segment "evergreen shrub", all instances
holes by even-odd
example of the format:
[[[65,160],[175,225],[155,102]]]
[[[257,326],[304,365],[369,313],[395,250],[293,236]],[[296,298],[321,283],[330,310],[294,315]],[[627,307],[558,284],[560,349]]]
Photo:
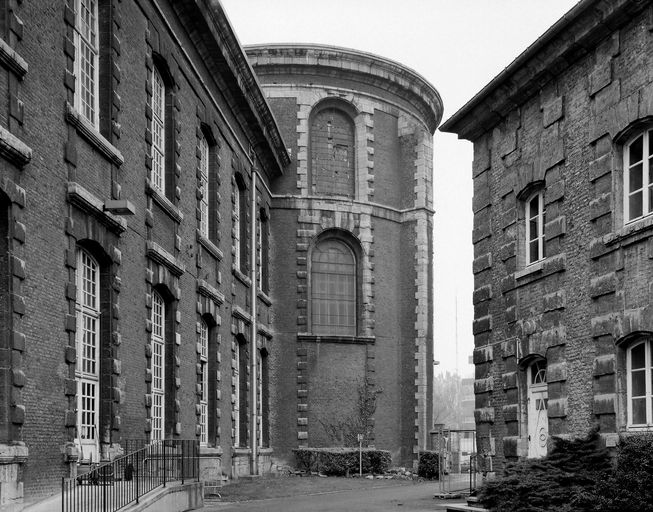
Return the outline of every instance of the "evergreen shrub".
[[[439,453],[435,451],[423,451],[419,453],[418,466],[418,476],[428,479],[439,479]]]
[[[308,472],[317,472],[332,476],[344,476],[350,474],[357,474],[359,470],[359,449],[353,448],[333,447],[335,448],[306,448],[294,449],[298,469]],[[371,448],[362,448],[362,469],[363,473],[381,474],[387,471],[391,462],[390,452]]]

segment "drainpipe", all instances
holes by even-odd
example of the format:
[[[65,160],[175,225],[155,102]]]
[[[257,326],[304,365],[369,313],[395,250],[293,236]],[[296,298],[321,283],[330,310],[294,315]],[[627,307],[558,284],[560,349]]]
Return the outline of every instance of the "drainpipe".
[[[258,404],[258,382],[257,373],[258,369],[257,364],[258,360],[257,339],[257,294],[256,261],[257,224],[256,205],[257,171],[254,165],[252,174],[251,213],[250,252],[251,305],[250,307],[251,317],[250,366],[250,389],[251,393],[250,412],[250,446],[251,448],[250,471],[252,475],[258,475],[258,426],[257,422]]]

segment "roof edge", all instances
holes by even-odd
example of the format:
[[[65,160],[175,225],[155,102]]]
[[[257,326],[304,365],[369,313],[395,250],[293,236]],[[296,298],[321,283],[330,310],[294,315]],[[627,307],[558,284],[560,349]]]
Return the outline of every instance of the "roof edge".
[[[354,49],[330,45],[310,43],[274,43],[249,45],[244,46],[245,53],[250,57],[256,73],[263,75],[266,66],[285,67],[296,67],[335,68],[341,71],[357,74],[361,77],[367,75],[386,80],[419,98],[428,109],[427,124],[433,133],[442,119],[443,103],[439,92],[427,79],[413,69],[398,62],[375,54]]]
[[[588,53],[595,43],[607,36],[627,21],[628,17],[648,6],[651,0],[581,0],[565,14],[454,114],[442,124],[439,131],[455,133],[461,138],[472,140],[498,123],[516,104],[520,104],[534,94],[545,84]],[[529,73],[518,74],[519,70],[530,65]],[[560,37],[562,33],[569,30],[573,33],[567,38]]]

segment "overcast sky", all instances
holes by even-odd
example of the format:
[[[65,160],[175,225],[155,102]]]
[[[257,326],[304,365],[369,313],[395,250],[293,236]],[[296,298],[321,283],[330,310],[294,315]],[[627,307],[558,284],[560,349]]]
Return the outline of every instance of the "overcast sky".
[[[576,0],[227,0],[221,0],[241,43],[248,44],[290,42],[328,44],[362,50],[395,60],[415,70],[435,86],[444,101],[444,122],[575,4]],[[471,295],[473,290],[471,233],[472,227],[471,201],[472,193],[471,170],[472,154],[471,143],[457,140],[455,135],[436,132],[434,147],[435,191],[435,312],[434,331],[436,359],[440,361],[439,369],[471,376],[474,368],[467,363],[474,347],[471,329],[473,318]]]

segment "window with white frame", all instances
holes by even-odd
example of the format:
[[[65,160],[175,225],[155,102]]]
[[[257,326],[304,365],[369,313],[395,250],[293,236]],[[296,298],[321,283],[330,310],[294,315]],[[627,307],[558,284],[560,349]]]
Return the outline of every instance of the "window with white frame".
[[[155,66],[152,71],[152,87],[151,108],[152,112],[151,127],[152,144],[151,145],[151,179],[152,185],[163,193],[165,193],[165,175],[166,171],[165,166],[165,95],[166,93],[164,80],[158,69]]]
[[[545,250],[544,224],[545,220],[544,194],[541,190],[531,195],[525,203],[526,245],[526,264],[529,265],[544,259],[546,255]]]
[[[624,146],[624,215],[626,223],[638,220],[653,213],[653,140],[653,128],[640,133]]]
[[[209,329],[207,323],[202,319],[200,322],[200,327],[198,335],[198,343],[200,350],[200,425],[201,429],[200,434],[200,444],[206,446],[208,442],[208,370],[207,366],[208,360],[208,349]]]
[[[76,83],[74,100],[76,110],[90,123],[97,129],[99,125],[99,94],[98,89],[99,77],[99,45],[98,40],[99,36],[98,23],[98,0],[75,0],[75,32],[74,36],[75,52],[75,73]]]
[[[151,440],[160,440],[164,438],[165,418],[165,320],[166,310],[165,303],[160,294],[155,291],[152,294],[152,309],[151,314],[152,336],[151,335],[152,349],[151,367],[152,375],[152,402],[151,419],[152,423]]]
[[[199,149],[200,157],[199,161],[200,181],[200,187],[201,197],[199,205],[200,214],[199,225],[200,232],[205,238],[209,239],[209,155],[210,155],[208,142],[204,136],[201,136],[199,143]]]
[[[100,269],[96,260],[84,249],[78,248],[77,253],[76,285],[77,289],[76,306],[76,348],[78,356],[76,371],[76,378],[78,386],[77,399],[77,410],[78,442],[80,443],[83,459],[97,462],[99,458],[99,435],[98,437],[100,369]]]
[[[241,221],[240,216],[241,204],[240,206],[241,198],[240,189],[238,186],[234,195],[234,206],[233,219],[234,227],[233,231],[234,245],[234,265],[236,268],[240,268],[241,261],[242,255],[241,256],[240,235],[241,228],[240,225]]]
[[[627,349],[627,415],[628,427],[635,429],[641,428],[646,429],[653,427],[653,359],[652,355],[653,347],[653,337],[647,337],[631,344]]]
[[[327,239],[318,243],[313,249],[311,259],[311,320],[313,334],[348,335],[356,335],[356,267],[354,254],[348,245],[337,239]]]

